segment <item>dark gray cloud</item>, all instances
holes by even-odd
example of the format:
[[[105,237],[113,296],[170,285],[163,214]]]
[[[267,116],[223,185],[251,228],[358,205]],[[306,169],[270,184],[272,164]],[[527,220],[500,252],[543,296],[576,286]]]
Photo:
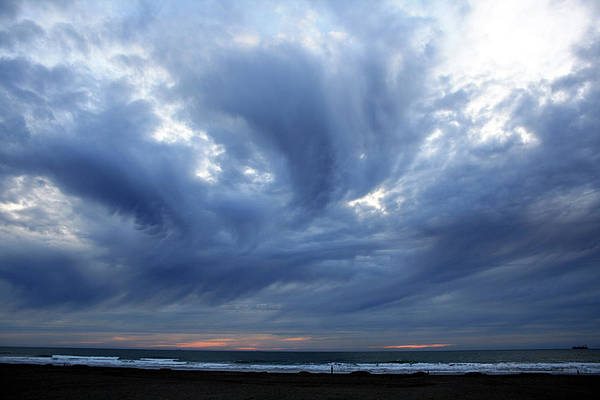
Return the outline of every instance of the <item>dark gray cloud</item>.
[[[51,248],[21,245],[9,242],[2,245],[2,257],[0,261],[2,268],[0,275],[3,280],[9,282],[16,293],[9,293],[25,302],[24,307],[41,308],[65,305],[76,308],[86,307],[96,303],[107,296],[114,294],[115,287],[102,279],[101,280],[89,273],[89,266],[82,265],[83,262],[93,262],[93,260],[82,260]]]
[[[365,337],[379,333],[383,339],[420,337],[432,340],[451,338],[460,344],[482,346],[486,336],[505,346],[519,345],[510,335],[531,335],[519,342],[555,345],[597,333],[600,181],[597,169],[600,146],[598,40],[593,36],[573,50],[574,66],[570,73],[512,88],[503,100],[474,116],[471,108],[497,81],[453,83],[451,77],[437,75],[445,33],[433,17],[422,17],[390,8],[339,7],[299,3],[283,11],[261,5],[267,15],[282,19],[277,29],[245,6],[179,4],[128,6],[98,23],[82,24],[93,12],[77,2],[52,8],[70,17],[53,24],[7,6],[12,18],[0,28],[0,235],[0,275],[4,304],[2,320],[7,330],[32,329],[54,313],[65,313],[62,330],[197,332],[199,319],[210,332],[290,332],[332,336],[345,331],[345,346],[366,345]],[[482,136],[494,115],[502,116],[502,135]],[[158,141],[162,129],[177,136]],[[29,317],[11,320],[14,309]]]
[[[15,0],[8,0],[1,3],[0,8],[0,15],[4,18],[13,18],[17,14],[19,2]]]

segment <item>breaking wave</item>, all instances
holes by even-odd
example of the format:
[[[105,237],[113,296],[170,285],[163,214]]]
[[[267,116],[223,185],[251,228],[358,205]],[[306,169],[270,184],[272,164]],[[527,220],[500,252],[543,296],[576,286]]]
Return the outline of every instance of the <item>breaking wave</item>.
[[[235,361],[229,362],[212,362],[182,361],[175,358],[154,358],[124,359],[117,356],[91,356],[53,355],[36,357],[14,356],[0,356],[0,363],[19,364],[47,364],[63,366],[79,365],[149,369],[161,369],[166,368],[184,370],[262,372],[287,372],[292,373],[304,371],[315,373],[329,373],[332,365],[335,373],[350,373],[358,371],[367,371],[374,374],[409,374],[419,372],[434,374],[458,375],[473,372],[488,374],[546,373],[555,374],[578,374],[593,375],[600,374],[600,363],[565,362],[561,363],[522,363],[512,362],[490,363],[433,363],[411,362],[355,363],[315,363],[281,364],[260,362],[259,360],[246,362]]]

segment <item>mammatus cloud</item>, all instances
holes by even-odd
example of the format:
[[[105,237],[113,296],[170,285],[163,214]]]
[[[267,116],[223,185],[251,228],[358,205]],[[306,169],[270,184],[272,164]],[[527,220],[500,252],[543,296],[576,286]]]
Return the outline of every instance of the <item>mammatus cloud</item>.
[[[4,3],[0,11],[0,263],[2,344],[90,344],[110,346],[331,349],[405,348],[391,343],[449,343],[464,347],[561,346],[593,341],[598,331],[599,161],[598,30],[593,21],[598,9],[591,2],[434,3],[427,5],[385,3],[374,7],[336,3],[244,4],[175,3],[98,7],[82,2]]]

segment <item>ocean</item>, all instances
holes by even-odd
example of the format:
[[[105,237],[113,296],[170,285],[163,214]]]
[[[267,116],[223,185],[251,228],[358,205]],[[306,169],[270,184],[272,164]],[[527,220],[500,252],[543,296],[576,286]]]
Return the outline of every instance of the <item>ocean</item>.
[[[411,351],[327,352],[226,351],[164,350],[114,349],[22,347],[0,347],[0,363],[26,364],[79,365],[152,369],[161,369],[165,368],[187,370],[267,372],[295,372],[330,373],[333,366],[333,373],[347,373],[362,371],[379,374],[407,374],[421,372],[432,374],[462,374],[470,372],[478,372],[488,374],[540,373],[563,374],[600,375],[600,350],[519,350]]]

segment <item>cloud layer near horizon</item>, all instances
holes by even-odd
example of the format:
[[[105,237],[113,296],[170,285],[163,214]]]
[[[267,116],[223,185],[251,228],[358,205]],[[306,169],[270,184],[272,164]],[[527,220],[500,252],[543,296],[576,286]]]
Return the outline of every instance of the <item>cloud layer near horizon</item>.
[[[145,2],[97,6],[86,2],[24,2],[4,2],[0,13],[0,344],[123,344],[124,333],[134,337],[127,345],[161,346],[177,343],[211,343],[227,334],[240,347],[265,346],[276,335],[287,348],[361,348],[449,342],[461,346],[553,346],[596,341],[599,330],[600,119],[598,7],[594,2],[436,2],[428,6],[411,2],[361,3]],[[154,342],[139,339],[142,333],[151,334]]]

